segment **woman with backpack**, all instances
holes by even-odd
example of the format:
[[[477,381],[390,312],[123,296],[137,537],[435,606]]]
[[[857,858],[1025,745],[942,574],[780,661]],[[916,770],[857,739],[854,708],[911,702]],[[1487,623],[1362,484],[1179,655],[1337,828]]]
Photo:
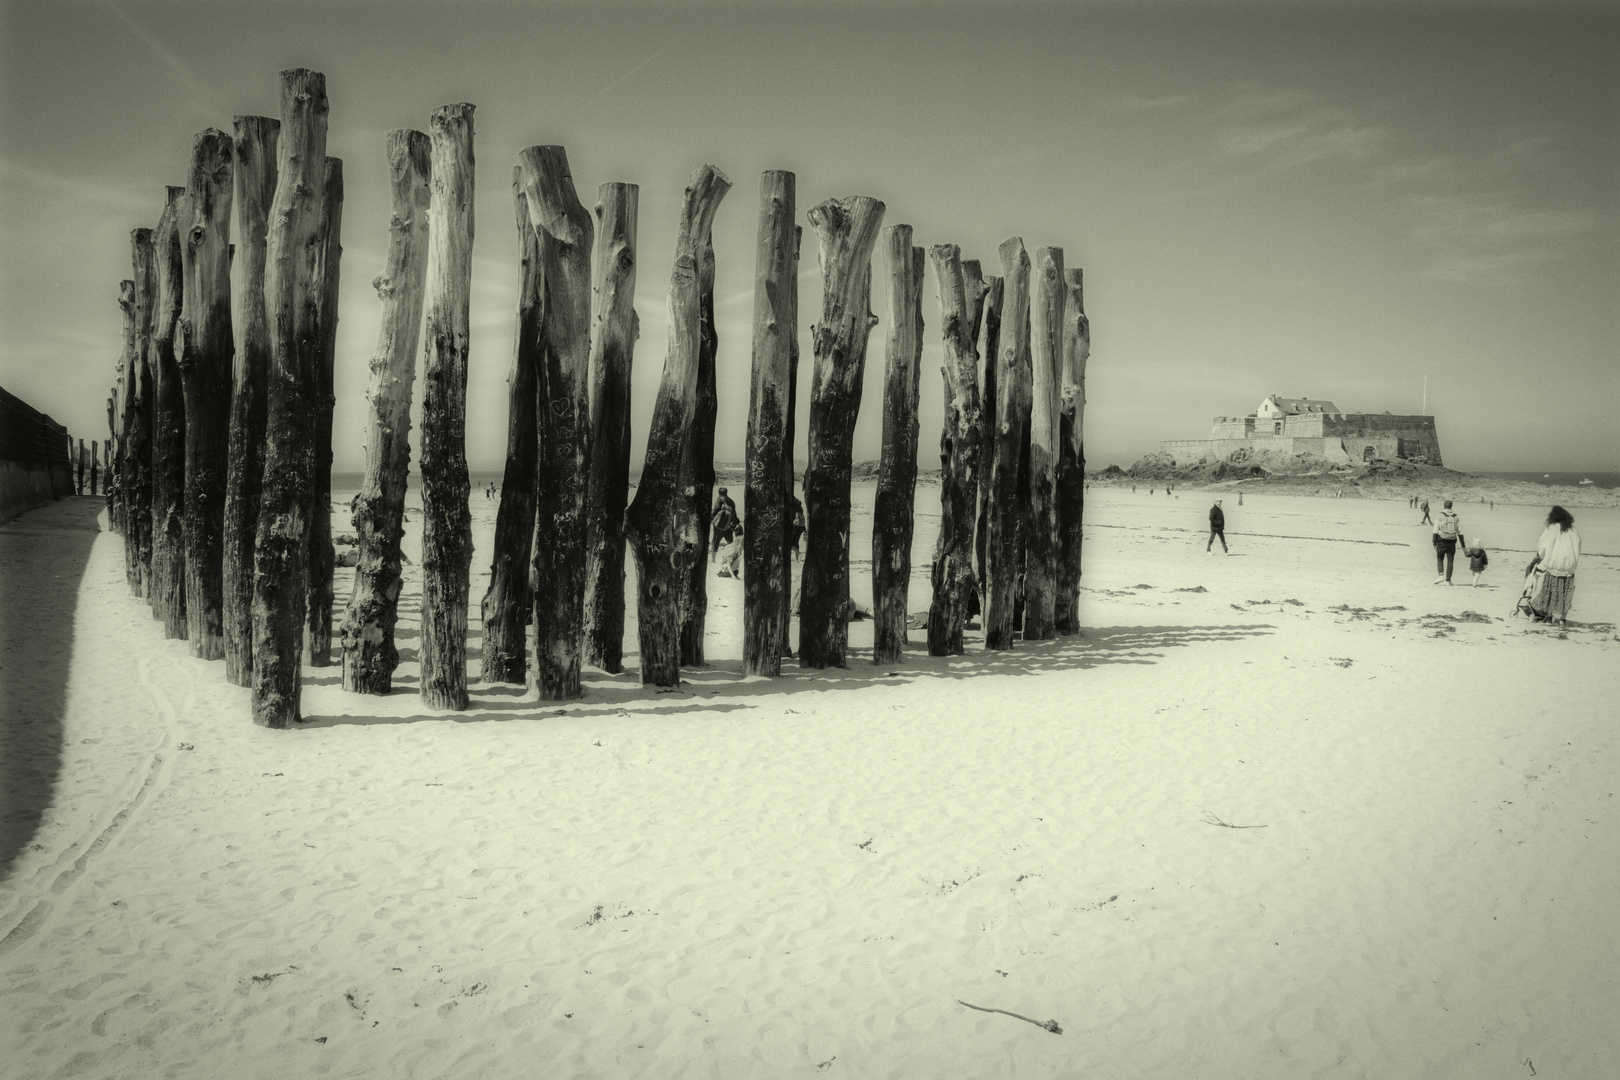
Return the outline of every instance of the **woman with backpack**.
[[[1437,577],[1434,584],[1450,584],[1456,552],[1463,539],[1458,515],[1452,510],[1452,500],[1446,499],[1433,528],[1433,540],[1437,562]]]

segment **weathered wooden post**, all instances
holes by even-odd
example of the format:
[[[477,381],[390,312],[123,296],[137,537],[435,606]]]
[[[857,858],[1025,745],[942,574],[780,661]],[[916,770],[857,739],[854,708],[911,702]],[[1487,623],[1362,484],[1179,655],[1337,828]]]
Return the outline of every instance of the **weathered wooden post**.
[[[622,671],[625,606],[625,510],[627,505],[631,438],[631,373],[634,347],[640,331],[634,304],[639,187],[633,184],[609,182],[599,187],[597,208],[598,230],[593,276],[593,334],[590,367],[592,445],[586,507],[586,580],[584,606],[587,661],[612,674]]]
[[[808,211],[809,222],[817,234],[823,283],[822,317],[813,330],[815,365],[812,377],[808,464],[804,479],[807,516],[807,548],[803,564],[800,606],[800,665],[805,668],[843,667],[846,660],[849,606],[848,556],[853,435],[859,409],[868,337],[877,320],[870,310],[870,261],[885,208],[882,202],[863,195],[824,202]]]
[[[983,291],[975,263],[971,283],[976,296],[970,300],[968,276],[956,245],[934,245],[930,250],[937,281],[943,336],[944,421],[941,436],[941,523],[932,576],[934,591],[929,613],[928,640],[930,656],[960,655],[963,651],[963,633],[976,587],[974,568],[974,528],[979,490],[982,432],[973,311],[982,310]]]
[[[885,351],[886,375],[882,422],[882,446],[875,504],[872,560],[875,663],[888,664],[901,660],[908,640],[907,625],[919,429],[918,410],[923,324],[921,304],[925,251],[911,245],[912,226],[901,224],[884,229],[889,323]]]
[[[1030,530],[1026,541],[1025,598],[1023,634],[1024,640],[1049,640],[1056,636],[1057,577],[1059,556],[1057,482],[1059,450],[1059,412],[1064,329],[1065,292],[1062,248],[1042,247],[1036,250],[1030,302],[1032,331],[1031,338],[1032,387],[1030,417]]]
[[[423,580],[420,695],[430,707],[461,710],[469,705],[466,684],[466,635],[471,549],[468,471],[465,456],[465,401],[469,332],[474,183],[472,104],[441,105],[429,118],[432,161],[428,252],[421,469],[423,486]]]
[[[81,437],[77,442],[76,449],[72,449],[74,484],[74,494],[79,495],[86,494],[85,487],[85,459],[86,453],[84,441]]]
[[[167,201],[154,236],[156,299],[153,317],[152,369],[154,388],[152,515],[153,545],[151,599],[154,618],[161,622],[168,640],[187,638],[185,596],[185,546],[183,526],[185,478],[185,407],[175,339],[184,293],[181,220],[190,220],[183,186],[167,187]]]
[[[89,495],[99,495],[99,480],[100,444],[99,440],[92,440],[90,444],[89,473]]]
[[[307,608],[307,648],[309,664],[316,667],[331,666],[331,652],[335,554],[331,534],[331,502],[332,424],[335,401],[335,345],[340,277],[342,204],[344,193],[342,159],[325,159],[319,269],[320,309],[314,428],[315,458],[309,540],[309,568]]]
[[[984,279],[984,300],[982,308],[983,344],[979,354],[982,361],[981,427],[978,512],[975,536],[975,553],[981,618],[987,602],[986,552],[989,527],[990,480],[997,442],[997,407],[996,378],[999,352],[1000,320],[1005,294],[1004,279],[998,275]]]
[[[399,655],[393,639],[402,582],[400,545],[410,452],[410,407],[424,301],[430,195],[430,137],[419,131],[401,129],[389,133],[386,149],[391,180],[392,206],[385,270],[373,283],[383,305],[379,341],[370,366],[366,472],[353,516],[358,545],[355,585],[342,631],[344,689],[356,692],[387,695]]]
[[[111,531],[126,537],[125,550],[126,581],[133,593],[141,595],[141,586],[138,575],[139,564],[136,550],[128,541],[126,529],[126,500],[127,480],[124,469],[128,430],[133,406],[133,364],[135,305],[135,284],[133,280],[120,280],[118,302],[122,315],[121,335],[122,343],[114,392],[115,406],[111,416],[112,467],[109,474],[109,507]]]
[[[791,638],[791,621],[794,611],[793,562],[792,558],[795,490],[796,415],[800,346],[798,331],[799,292],[798,281],[803,228],[795,225],[793,229],[791,257],[787,274],[787,301],[790,320],[788,372],[783,447],[783,462],[784,514],[781,533],[783,546],[781,611],[781,654],[786,657],[795,656]]]
[[[312,414],[316,389],[318,344],[318,248],[328,109],[323,75],[301,68],[281,73],[281,122],[277,151],[277,185],[269,219],[265,297],[271,335],[271,367],[267,393],[266,441],[261,504],[256,536],[252,660],[253,720],[264,727],[289,728],[300,718],[300,664],[302,656],[309,505],[314,466]]]
[[[998,249],[1004,273],[1004,296],[996,371],[997,414],[994,457],[991,465],[986,560],[985,647],[992,650],[1009,650],[1014,644],[1014,611],[1018,589],[1018,545],[1021,510],[1018,485],[1032,374],[1029,354],[1029,289],[1030,261],[1020,237],[1012,237]]]
[[[193,655],[208,660],[223,659],[223,540],[229,437],[231,380],[234,355],[230,278],[230,221],[233,199],[233,151],[231,135],[212,127],[196,136],[187,188],[188,219],[179,222],[183,233],[182,260],[185,282],[180,324],[182,343],[179,364],[186,413],[184,525],[188,637]]]
[[[788,607],[788,581],[783,572],[789,558],[786,541],[791,518],[792,459],[786,435],[792,421],[789,412],[792,341],[797,331],[789,288],[794,269],[796,177],[791,171],[766,170],[761,179],[755,271],[750,408],[745,454],[744,613],[743,674],[779,676]]]
[[[134,297],[134,337],[131,357],[133,380],[133,403],[126,435],[126,542],[135,549],[142,596],[150,598],[152,547],[152,457],[151,436],[154,414],[153,380],[151,370],[152,338],[152,319],[155,296],[153,233],[152,229],[138,228],[131,233],[133,274],[136,285]]]
[[[680,666],[681,595],[692,571],[692,562],[706,557],[698,547],[698,532],[684,488],[688,482],[682,473],[697,401],[701,324],[700,273],[716,210],[732,184],[726,176],[707,163],[695,172],[684,194],[669,295],[669,337],[668,350],[652,419],[641,479],[626,517],[626,532],[634,551],[638,582],[638,630],[642,684],[678,686]]]
[[[589,430],[591,283],[594,221],[578,198],[563,146],[536,146],[521,152],[523,176],[531,223],[538,230],[545,304],[537,436],[536,523],[544,541],[534,551],[535,682],[542,700],[566,700],[582,696],[581,673],[584,642],[584,602],[586,567],[585,514],[591,434]]]
[[[251,684],[252,664],[253,551],[260,502],[265,438],[267,380],[270,368],[270,333],[265,304],[266,241],[269,209],[276,187],[276,145],[280,122],[262,115],[234,117],[236,199],[242,272],[237,349],[233,368],[223,547],[223,616],[226,676],[231,683],[245,687]]]
[[[1057,633],[1069,636],[1080,632],[1078,598],[1082,569],[1082,532],[1084,497],[1084,464],[1083,441],[1085,392],[1084,378],[1089,352],[1089,322],[1083,308],[1083,270],[1077,268],[1065,270],[1066,301],[1063,325],[1059,455],[1057,483],[1059,537],[1060,541],[1056,609]]]
[[[714,504],[715,472],[713,462],[714,437],[718,408],[715,366],[718,340],[714,322],[715,257],[711,240],[705,244],[699,274],[700,337],[697,402],[683,466],[684,490],[691,503],[690,513],[696,525],[699,558],[694,561],[681,602],[681,666],[705,666],[704,641],[706,630],[708,562],[702,555],[711,548],[711,515]]]
[[[530,221],[520,165],[513,167],[512,180],[520,254],[517,327],[513,361],[508,380],[509,415],[507,448],[493,544],[490,584],[480,606],[483,635],[481,678],[488,682],[525,683],[527,675],[527,628],[533,604],[530,576],[535,531],[538,377],[542,364],[543,288],[539,232]]]

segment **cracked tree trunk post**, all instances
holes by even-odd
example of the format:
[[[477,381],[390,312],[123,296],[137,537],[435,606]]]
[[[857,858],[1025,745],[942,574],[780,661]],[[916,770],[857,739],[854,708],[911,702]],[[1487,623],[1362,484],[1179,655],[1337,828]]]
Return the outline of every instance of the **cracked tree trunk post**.
[[[1082,533],[1084,498],[1084,466],[1083,437],[1085,396],[1084,379],[1089,352],[1089,322],[1083,310],[1083,270],[1077,268],[1065,270],[1066,302],[1063,323],[1059,458],[1057,479],[1059,550],[1056,614],[1056,631],[1064,636],[1080,633],[1078,597],[1082,571]]]
[[[1031,293],[1031,350],[1032,382],[1030,418],[1030,529],[1026,541],[1025,598],[1023,636],[1026,641],[1055,638],[1059,554],[1058,505],[1059,414],[1064,328],[1065,292],[1062,248],[1042,247],[1035,252]]]
[[[512,181],[520,254],[517,324],[513,360],[508,379],[509,414],[507,448],[493,543],[490,582],[480,607],[483,632],[481,677],[485,682],[527,683],[527,630],[533,603],[530,570],[535,535],[538,375],[540,369],[544,311],[539,233],[530,222],[520,166],[513,167]]]
[[[1000,318],[1005,295],[1004,280],[1000,275],[984,278],[984,300],[982,306],[983,344],[978,356],[982,362],[982,390],[980,404],[981,430],[980,445],[978,510],[974,541],[978,596],[977,605],[982,621],[987,602],[988,579],[985,562],[989,528],[990,481],[996,449],[996,384],[1000,331]]]
[[[74,445],[70,445],[70,452],[73,464],[72,468],[74,480],[74,495],[85,495],[85,457],[86,453],[84,441],[81,437]]]
[[[185,233],[182,254],[185,282],[181,326],[183,345],[179,361],[186,411],[184,520],[188,638],[193,656],[208,660],[223,659],[223,540],[229,434],[231,379],[234,356],[230,277],[231,260],[230,223],[233,199],[233,148],[230,134],[210,128],[196,136],[187,188],[188,219],[180,223]]]
[[[315,461],[309,539],[309,576],[307,584],[307,658],[312,667],[331,666],[335,555],[331,530],[331,499],[332,429],[335,400],[335,345],[340,277],[342,204],[344,195],[342,159],[325,159],[319,277],[320,293],[318,375],[314,422]]]
[[[787,276],[787,299],[790,323],[788,368],[783,447],[783,461],[784,517],[782,529],[783,560],[781,566],[781,656],[792,658],[795,654],[791,638],[791,623],[794,612],[793,563],[793,506],[795,499],[795,467],[797,390],[800,352],[798,333],[799,290],[798,279],[803,228],[795,225],[793,229],[791,256]]]
[[[750,407],[745,454],[744,510],[747,523],[743,539],[744,615],[743,674],[780,676],[787,608],[784,592],[792,469],[791,448],[788,443],[792,341],[797,331],[790,292],[795,260],[796,175],[791,171],[765,171],[761,179],[755,268]]]
[[[977,586],[974,571],[974,527],[977,510],[982,434],[973,312],[981,310],[984,293],[976,262],[970,277],[956,245],[936,245],[930,249],[937,279],[943,338],[944,421],[941,436],[941,522],[933,569],[933,599],[929,611],[928,642],[930,656],[960,655],[964,652],[963,633]]]
[[[924,248],[911,246],[912,227],[901,223],[884,229],[889,325],[885,348],[886,375],[882,419],[882,446],[875,504],[872,560],[874,631],[874,663],[889,664],[901,660],[908,642],[907,626],[919,430],[918,408],[923,326],[921,299],[925,262]]]
[[[266,388],[270,365],[270,333],[264,295],[269,208],[276,188],[276,147],[279,122],[266,116],[238,116],[233,120],[239,243],[242,260],[241,292],[237,299],[240,331],[233,368],[222,562],[224,647],[227,681],[249,687],[252,673],[252,619],[254,546],[262,484],[266,415]]]
[[[135,281],[126,279],[120,281],[118,302],[122,315],[121,335],[122,347],[118,362],[117,381],[114,390],[115,406],[111,418],[113,456],[109,488],[109,518],[112,531],[125,537],[125,564],[127,584],[135,595],[142,595],[137,550],[128,538],[126,497],[127,485],[125,462],[128,434],[133,412],[133,358],[135,331]]]
[[[430,137],[419,131],[401,129],[390,132],[386,145],[393,198],[385,270],[373,283],[383,307],[378,345],[370,366],[366,470],[353,518],[358,546],[355,583],[342,631],[343,687],[349,691],[382,695],[391,691],[391,678],[400,658],[393,637],[402,582],[400,545],[410,456],[410,409],[424,303],[430,195]]]
[[[809,459],[804,480],[807,517],[807,548],[803,563],[800,605],[800,664],[802,668],[845,667],[848,640],[850,491],[854,430],[859,410],[868,337],[877,320],[870,310],[870,263],[885,208],[876,198],[855,196],[821,203],[808,212],[808,221],[817,234],[823,285],[822,317],[812,332],[814,354],[808,439]]]
[[[1030,261],[1020,238],[1014,237],[1004,242],[999,249],[1004,275],[1004,295],[1000,323],[1001,330],[996,365],[996,408],[995,451],[990,473],[986,560],[985,647],[990,650],[1007,650],[1013,647],[1015,605],[1018,597],[1018,546],[1022,508],[1018,493],[1031,379],[1028,326]]]
[[[466,643],[471,546],[468,472],[465,455],[465,416],[474,212],[473,105],[463,103],[440,106],[430,117],[431,183],[421,464],[423,491],[423,579],[420,696],[429,707],[456,710],[467,708]]]
[[[589,429],[591,286],[594,221],[578,198],[563,146],[538,146],[522,151],[523,178],[531,223],[538,232],[544,302],[537,438],[536,528],[544,543],[537,543],[534,554],[534,680],[542,700],[567,700],[582,697],[581,670],[584,642],[584,602],[586,569],[585,514],[591,433]]]
[[[640,327],[634,306],[639,189],[635,184],[608,182],[599,187],[597,208],[598,232],[593,278],[593,334],[590,368],[591,387],[590,424],[592,443],[586,510],[585,660],[610,673],[622,672],[625,622],[625,510],[628,502],[631,435],[631,373],[634,348]]]
[[[328,108],[323,74],[296,68],[281,73],[281,122],[277,151],[278,181],[269,219],[265,292],[271,339],[263,481],[255,546],[252,663],[252,710],[254,723],[281,730],[300,720],[300,680],[303,639],[309,496],[313,481],[312,420],[318,361],[318,249]]]
[[[163,624],[166,639],[186,639],[184,511],[186,418],[182,384],[174,340],[183,303],[184,281],[180,220],[189,220],[184,187],[172,186],[154,237],[156,300],[153,315],[153,347],[154,419],[152,445],[153,474],[152,521],[153,544],[151,597],[154,617]]]
[[[697,403],[682,473],[688,480],[684,487],[691,504],[689,512],[696,525],[699,558],[693,562],[681,604],[681,665],[696,668],[705,665],[704,640],[706,630],[708,562],[702,555],[710,549],[711,516],[714,506],[715,473],[713,459],[714,436],[718,409],[716,375],[717,336],[714,323],[714,302],[715,258],[711,239],[705,246],[699,272],[700,332]]]
[[[707,163],[694,173],[684,194],[669,294],[669,335],[667,355],[653,413],[641,479],[626,517],[626,530],[637,568],[638,632],[642,684],[675,687],[679,682],[680,662],[681,596],[695,560],[703,559],[683,470],[697,401],[701,324],[700,272],[715,214],[731,184],[727,176]]]
[[[151,438],[154,416],[154,398],[151,368],[152,346],[152,321],[155,293],[153,230],[139,227],[131,233],[133,275],[135,281],[132,360],[133,368],[133,399],[130,422],[127,429],[126,470],[129,481],[126,488],[126,543],[134,548],[142,596],[150,600],[152,579],[152,467]]]

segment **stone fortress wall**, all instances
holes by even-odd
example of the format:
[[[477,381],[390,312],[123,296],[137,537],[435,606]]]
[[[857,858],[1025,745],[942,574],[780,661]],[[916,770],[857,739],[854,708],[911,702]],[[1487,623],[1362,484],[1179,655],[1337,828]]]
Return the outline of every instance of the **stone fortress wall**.
[[[1238,451],[1291,455],[1308,453],[1343,463],[1401,459],[1439,466],[1443,464],[1434,416],[1342,412],[1330,402],[1313,402],[1309,399],[1283,399],[1270,394],[1253,415],[1215,417],[1210,439],[1173,440],[1162,442],[1162,451],[1182,465],[1225,460]]]

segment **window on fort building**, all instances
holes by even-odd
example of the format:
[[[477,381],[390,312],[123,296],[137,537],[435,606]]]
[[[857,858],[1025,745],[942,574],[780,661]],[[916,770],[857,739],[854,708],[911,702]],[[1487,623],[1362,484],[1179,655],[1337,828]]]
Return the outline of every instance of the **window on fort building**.
[[[1280,419],[1279,420],[1274,421],[1274,434],[1279,435],[1282,433],[1283,423]]]

